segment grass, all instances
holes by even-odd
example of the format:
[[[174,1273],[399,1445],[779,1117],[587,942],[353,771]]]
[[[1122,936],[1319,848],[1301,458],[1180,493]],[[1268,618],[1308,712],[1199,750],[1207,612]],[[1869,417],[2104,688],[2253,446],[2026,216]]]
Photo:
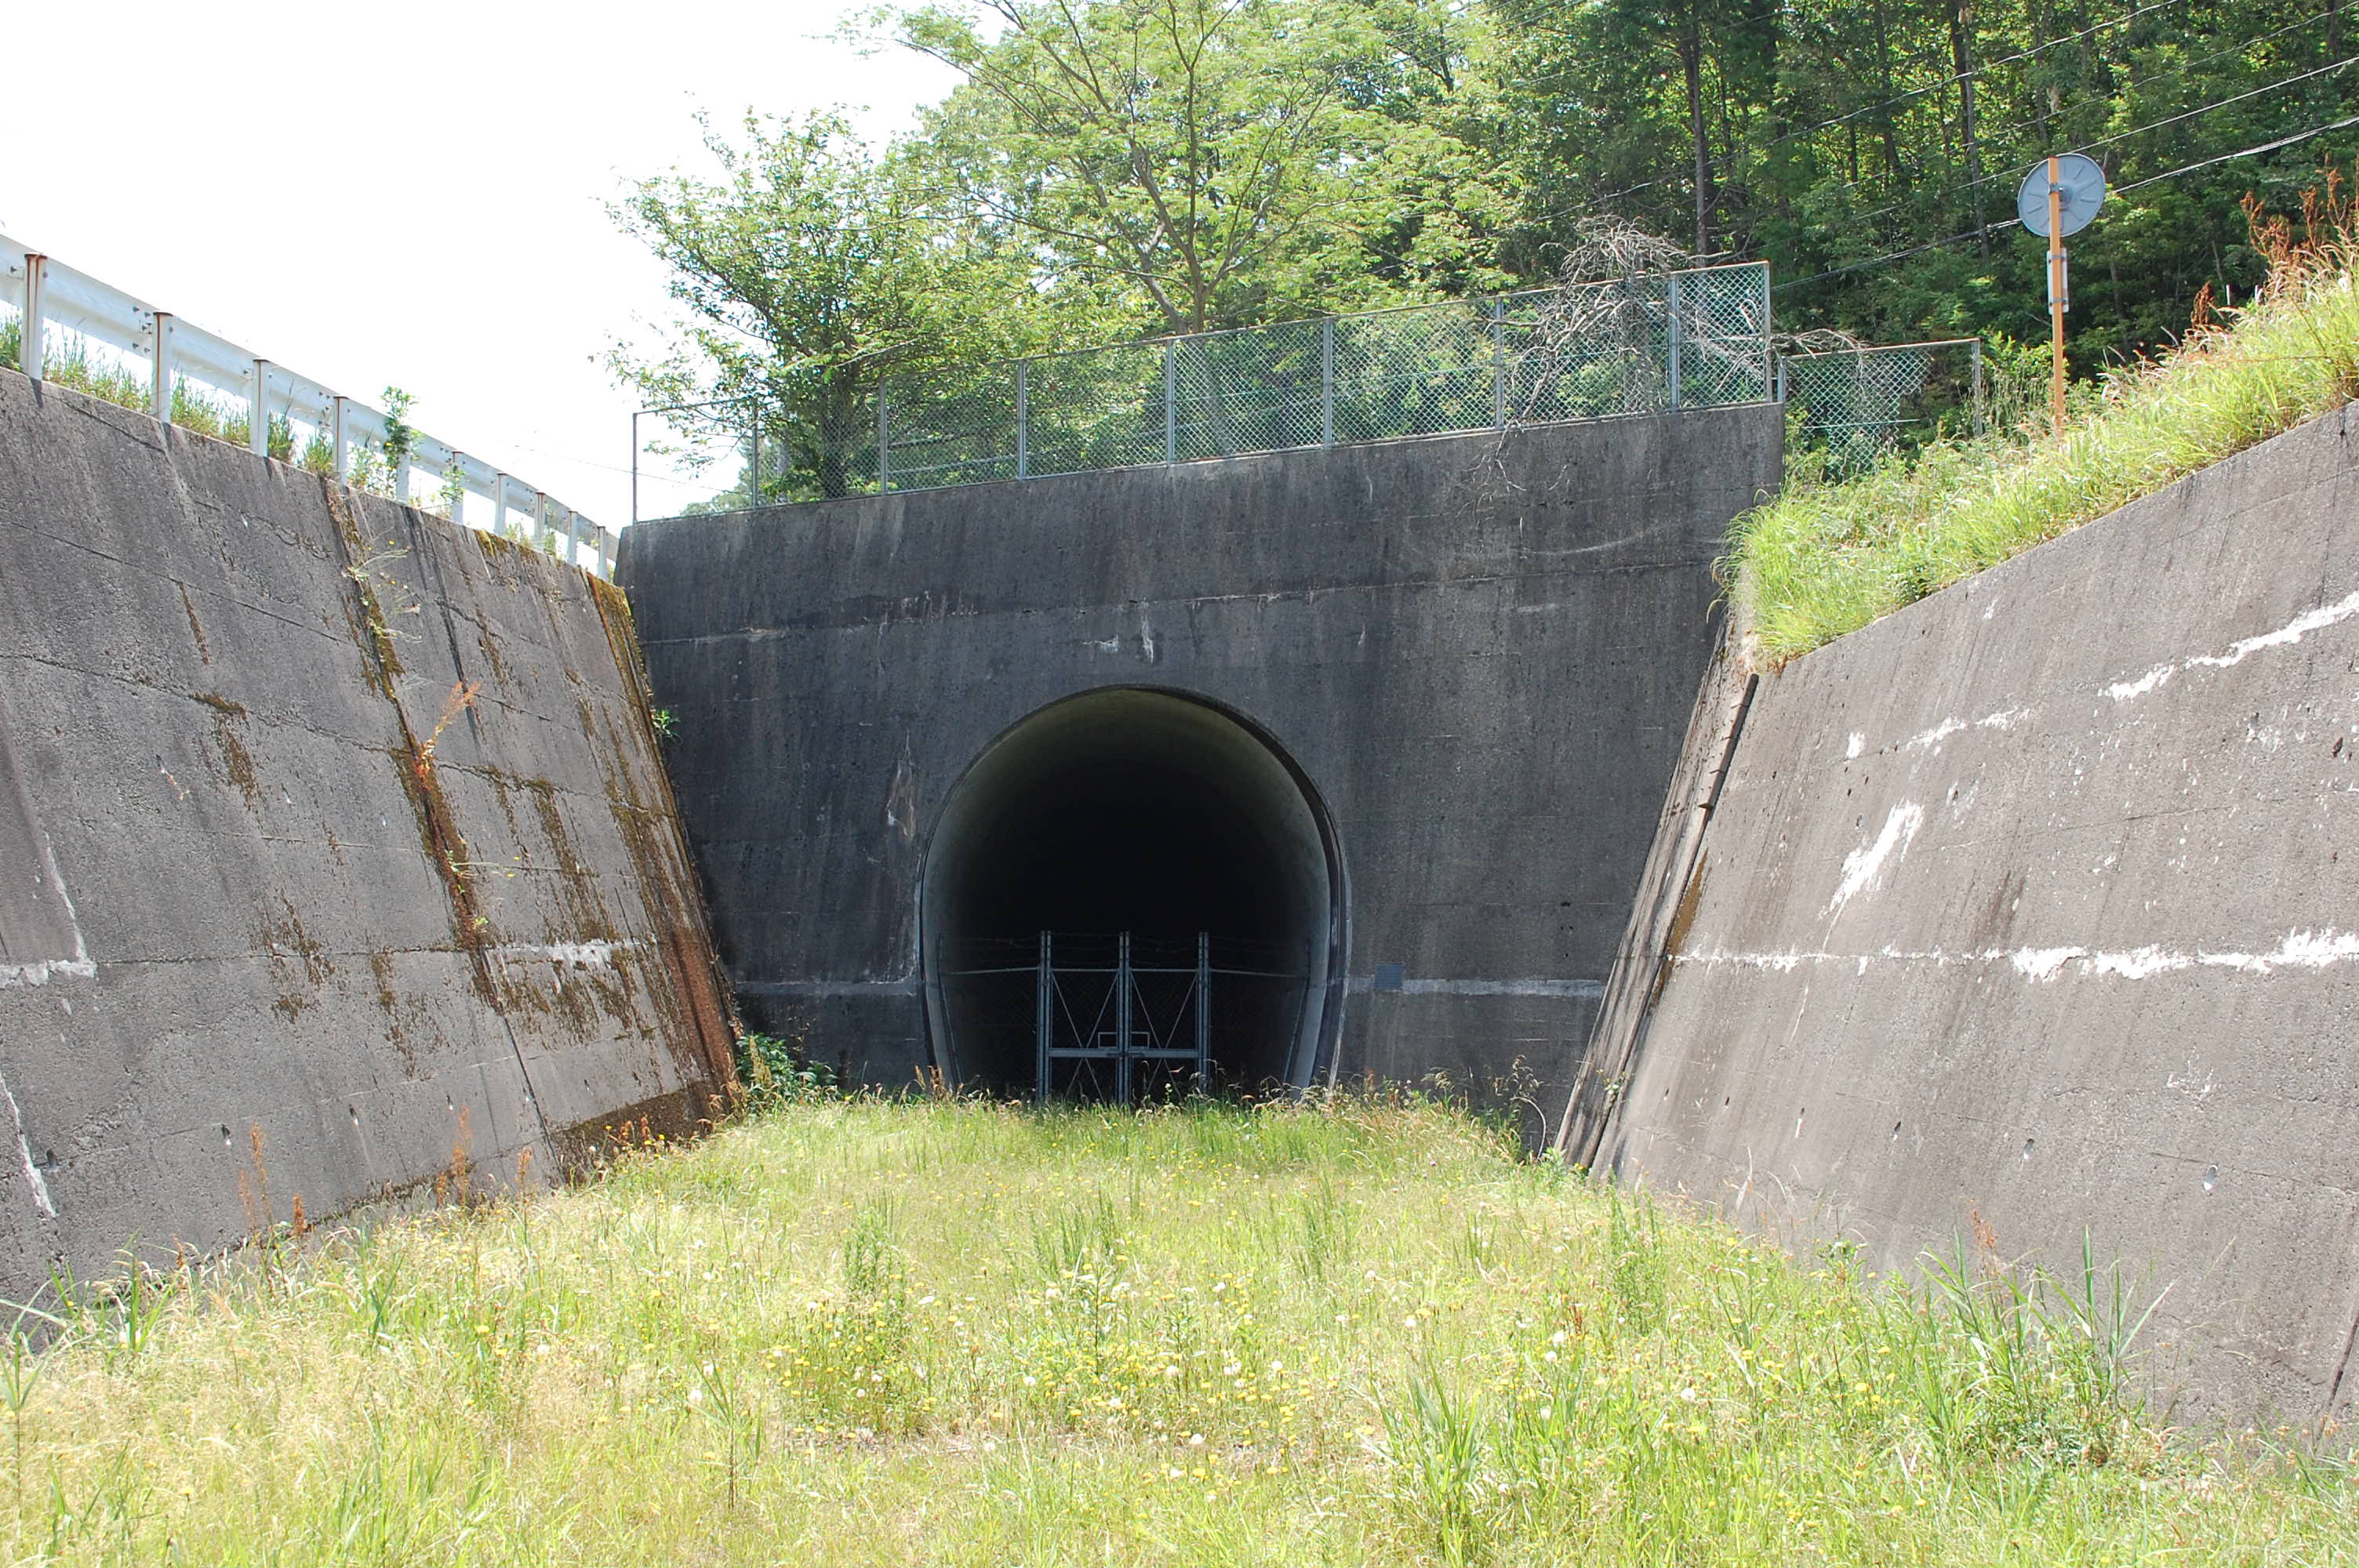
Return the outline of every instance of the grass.
[[[60,332],[59,344],[43,352],[43,374],[52,384],[136,412],[147,413],[152,405],[152,373],[120,359],[92,352],[84,339]],[[172,425],[242,448],[249,442],[252,415],[247,399],[207,393],[182,378],[172,385]],[[449,517],[456,504],[451,481],[426,498],[396,496],[394,464],[365,442],[357,442],[348,457],[347,483]],[[299,445],[297,425],[285,415],[273,415],[267,440],[268,456],[324,478],[334,472],[333,439],[327,429],[305,426]],[[0,321],[0,365],[15,369],[20,362],[21,320]],[[544,552],[560,553],[543,543]]]
[[[1946,441],[1847,483],[1791,483],[1777,500],[1740,518],[1732,529],[1732,554],[1723,567],[1749,625],[1754,663],[1772,668],[1926,596],[2359,395],[2359,292],[2354,292],[2354,261],[2359,258],[2359,217],[2332,176],[2297,224],[2253,213],[2255,244],[2270,264],[2269,281],[2249,304],[2213,320],[2206,289],[2189,335],[2168,358],[2123,370],[2077,395],[2063,432],[2025,427],[1976,441]]]
[[[60,1318],[52,1349],[0,1362],[14,1485],[0,1491],[0,1538],[9,1563],[1103,1564],[2296,1563],[2348,1561],[2359,1538],[2354,1472],[2306,1450],[2212,1446],[2171,1433],[2128,1400],[2124,1342],[2136,1326],[2104,1275],[2027,1283],[1968,1260],[1916,1292],[1863,1284],[1839,1253],[1799,1266],[1740,1237],[1516,1155],[1510,1135],[1436,1106],[1397,1100],[1144,1113],[853,1099],[788,1105],[696,1145],[631,1153],[584,1188],[428,1216],[228,1265],[137,1275]]]

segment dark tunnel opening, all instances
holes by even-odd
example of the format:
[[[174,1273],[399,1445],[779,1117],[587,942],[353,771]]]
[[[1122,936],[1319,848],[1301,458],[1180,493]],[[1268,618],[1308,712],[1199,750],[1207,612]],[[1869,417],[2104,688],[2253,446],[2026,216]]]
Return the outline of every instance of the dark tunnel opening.
[[[1132,1041],[1174,1047],[1169,1060],[1138,1064],[1138,1098],[1195,1087],[1194,1061],[1179,1054],[1196,1037],[1199,959],[1212,967],[1201,1044],[1210,1047],[1210,1091],[1259,1090],[1310,1081],[1331,1023],[1330,978],[1341,974],[1342,877],[1325,816],[1292,765],[1259,733],[1206,703],[1163,691],[1120,687],[1067,699],[1037,712],[994,742],[953,789],[929,840],[920,895],[920,931],[935,1060],[954,1085],[1006,1096],[1038,1091],[1043,1011],[1058,1045],[1107,1044],[1114,1038],[1121,935],[1130,934]],[[1090,1060],[1050,1065],[1055,1094],[1113,1098],[1113,1066]],[[1041,932],[1049,932],[1053,984],[1044,990],[1039,976]]]

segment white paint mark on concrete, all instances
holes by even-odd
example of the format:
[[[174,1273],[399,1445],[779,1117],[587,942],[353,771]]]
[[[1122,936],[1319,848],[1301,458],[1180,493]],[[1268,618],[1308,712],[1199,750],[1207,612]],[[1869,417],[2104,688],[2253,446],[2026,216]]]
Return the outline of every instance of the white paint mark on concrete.
[[[1845,856],[1842,881],[1825,913],[1831,916],[1838,913],[1854,895],[1880,885],[1886,862],[1904,853],[1922,823],[1923,809],[1916,804],[1905,802],[1892,808],[1875,840]]]
[[[581,943],[540,944],[506,944],[492,948],[493,957],[503,960],[535,959],[553,962],[562,966],[603,969],[610,968],[615,954],[639,946],[640,943],[635,939],[617,942],[602,939]]]
[[[2010,956],[2013,966],[2018,973],[2034,981],[2052,980],[2060,972],[2067,962],[2086,956],[2086,949],[2075,946],[2040,949],[2026,948],[2017,950]]]
[[[2082,961],[2082,971],[2100,977],[2115,977],[2136,980],[2191,967],[2195,959],[2184,954],[2169,952],[2157,946],[2148,946],[2125,952],[2097,952]]]
[[[1157,643],[1154,630],[1144,611],[1142,611],[1140,620],[1140,634],[1141,654],[1143,662],[1151,665],[1157,661]]]
[[[36,1207],[46,1217],[54,1219],[59,1214],[49,1187],[32,1155],[20,1108],[4,1076],[0,1076],[0,1097],[5,1097],[12,1120],[21,1163]]]
[[[2010,730],[2031,716],[2032,710],[2027,707],[2018,707],[1995,712],[1976,720],[1975,727],[1981,729],[1993,729],[2004,731]]]
[[[1604,989],[1601,981],[1582,979],[1459,979],[1405,978],[1400,984],[1401,993],[1418,995],[1543,997],[1553,998],[1598,998]],[[1353,994],[1372,994],[1374,988],[1372,977],[1357,976],[1346,980],[1346,991]]]
[[[86,979],[95,977],[95,964],[84,958],[47,960],[19,965],[0,965],[0,989],[44,986],[53,975]]]
[[[1105,654],[1119,654],[1121,650],[1121,638],[1117,636],[1089,643],[1095,651]]]
[[[1714,949],[1677,956],[1674,964],[1701,968],[1735,967],[1786,974],[1804,966],[1843,965],[1863,976],[1875,964],[2008,967],[2026,980],[2044,984],[2070,973],[2079,978],[2137,981],[2198,968],[2225,968],[2263,978],[2288,969],[2317,969],[2359,961],[2359,933],[2331,929],[2289,931],[2275,950],[2264,952],[2201,949],[2190,952],[2153,944],[2118,950],[2100,950],[2076,946],[1951,952],[1941,950],[1905,951],[1890,946],[1874,954],[1846,954],[1821,950],[1748,953]]]
[[[1848,735],[1845,755],[1845,761],[1855,760],[1861,756],[1864,748],[1865,737],[1863,732],[1853,732]]]
[[[2311,633],[2359,614],[2359,592],[2354,592],[2341,600],[2307,612],[2277,630],[2234,643],[2223,654],[2194,656],[2157,665],[2135,679],[2114,683],[2105,689],[2115,702],[2133,700],[2161,687],[2182,669],[2233,667],[2255,653],[2296,644]]]
[[[1946,718],[1937,725],[1902,741],[1901,749],[1905,751],[1934,748],[1950,736],[1963,731],[1968,726],[1955,718]]]
[[[2289,932],[2277,952],[2262,954],[2201,952],[2197,960],[2207,967],[2225,967],[2249,973],[2267,975],[2281,968],[2321,968],[2345,961],[2359,960],[2359,933],[2339,933],[2330,928],[2321,932],[2304,931]]]
[[[43,880],[56,892],[72,937],[73,952],[71,958],[54,958],[11,965],[0,965],[0,989],[45,986],[53,976],[94,979],[96,966],[88,957],[71,896],[57,866],[53,845],[45,832],[41,836],[41,863],[36,877],[37,885]]]

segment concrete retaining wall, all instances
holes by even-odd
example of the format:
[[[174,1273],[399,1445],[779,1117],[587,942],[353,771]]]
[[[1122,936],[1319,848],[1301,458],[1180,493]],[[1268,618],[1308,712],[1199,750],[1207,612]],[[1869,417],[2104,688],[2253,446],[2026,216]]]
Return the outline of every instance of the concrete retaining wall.
[[[814,1051],[854,1077],[902,1085],[929,1055],[916,947],[916,881],[947,791],[995,735],[1053,701],[1094,687],[1146,684],[1204,697],[1251,720],[1291,756],[1328,806],[1348,878],[1348,972],[1339,1069],[1407,1080],[1439,1072],[1474,1088],[1519,1077],[1554,1121],[1623,925],[1695,683],[1716,638],[1712,561],[1724,524],[1779,475],[1780,415],[1762,407],[1287,453],[642,524],[626,533],[618,574],[636,606],[657,696],[679,717],[674,760],[684,819],[708,881],[718,943],[750,1017],[810,1033]],[[1380,966],[1398,966],[1399,989],[1374,989]]]
[[[2005,1255],[2077,1264],[2083,1229],[2163,1302],[2150,1366],[2190,1415],[2350,1415],[2359,1381],[2359,416],[2327,416],[1762,677],[1750,695],[1724,664],[1705,687],[1591,1083],[1568,1119],[1569,1148],[1660,1186],[1680,1188],[1795,1238],[1854,1237],[1881,1270],[1981,1230]]]
[[[61,1256],[82,1273],[104,1266],[136,1232],[146,1249],[217,1248],[303,1207],[314,1220],[366,1204],[541,1179],[582,1162],[625,1114],[675,1134],[690,1127],[728,1076],[728,1016],[647,717],[629,617],[614,589],[545,557],[121,410],[0,373],[0,1294],[24,1300]]]

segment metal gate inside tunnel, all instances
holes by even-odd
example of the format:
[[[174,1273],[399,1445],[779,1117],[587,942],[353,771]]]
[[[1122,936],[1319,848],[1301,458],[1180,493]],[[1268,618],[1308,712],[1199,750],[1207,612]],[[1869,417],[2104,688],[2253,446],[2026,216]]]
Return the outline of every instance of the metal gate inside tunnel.
[[[1260,1092],[1308,1085],[1327,1062],[1339,1022],[1344,901],[1340,860],[1319,798],[1273,741],[1228,711],[1181,692],[1119,687],[1081,694],[1036,711],[995,740],[951,789],[929,838],[920,884],[919,925],[929,1030],[939,1069],[950,1084],[1009,1097],[1074,1098],[1133,1105],[1200,1092]]]
[[[1277,968],[1288,957],[1280,946],[1198,933],[1191,941],[1119,933],[1113,936],[1039,932],[1037,940],[979,938],[962,944],[958,967],[943,968],[940,983],[962,1003],[949,1009],[965,1031],[1002,1035],[1030,1027],[1037,1099],[1069,1098],[1130,1106],[1215,1092],[1221,1086],[1215,1061],[1250,1054],[1232,1013],[1244,1020],[1301,1011],[1308,953],[1298,953],[1292,968]],[[986,1043],[970,1039],[964,1056],[986,1054]],[[1215,1054],[1215,1038],[1230,1048]]]

